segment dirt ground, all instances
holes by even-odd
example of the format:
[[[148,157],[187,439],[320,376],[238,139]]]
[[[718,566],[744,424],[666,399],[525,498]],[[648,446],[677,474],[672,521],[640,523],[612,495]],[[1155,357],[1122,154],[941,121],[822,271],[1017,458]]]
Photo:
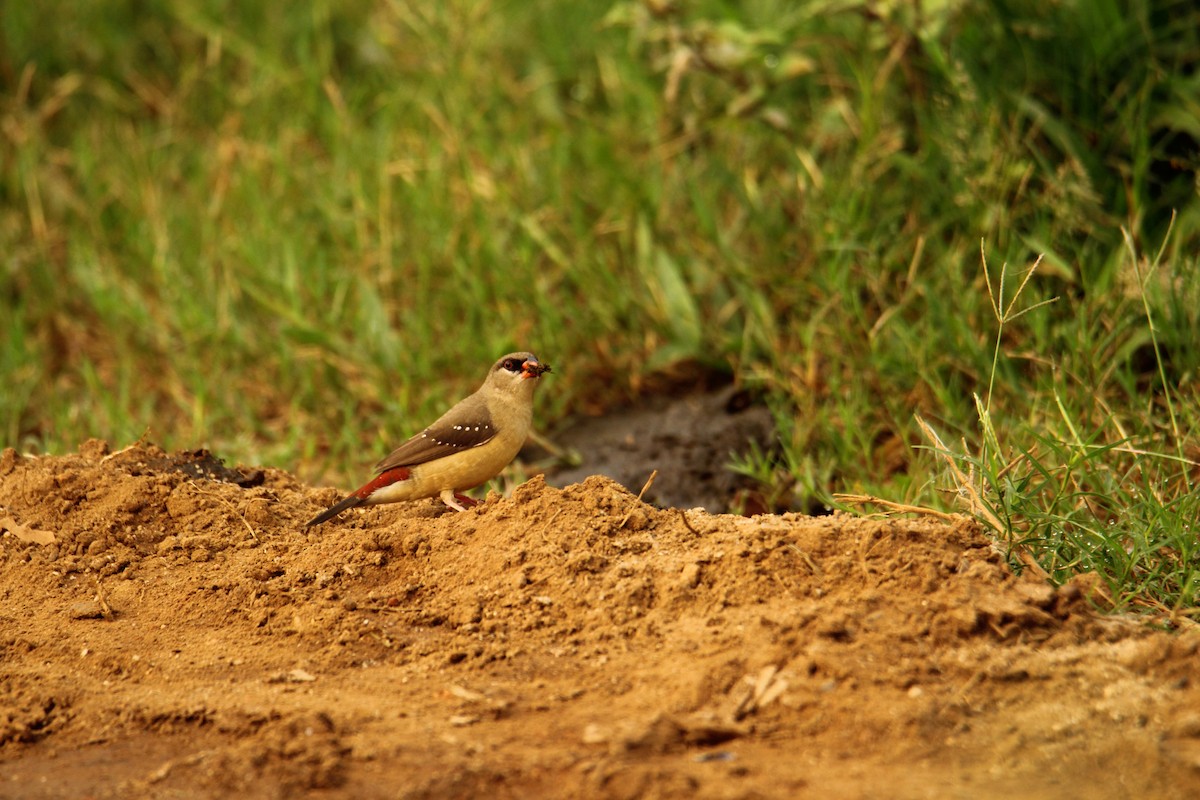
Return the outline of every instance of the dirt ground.
[[[338,497],[277,470],[224,470],[203,453],[167,454],[147,444],[116,452],[95,440],[68,457],[29,458],[5,449],[0,464],[0,798],[286,798],[601,797],[800,798],[1184,798],[1200,796],[1200,632],[1163,633],[1142,622],[1094,614],[1086,579],[1059,589],[1012,573],[970,522],[786,515],[746,518],[651,507],[608,479],[592,477],[558,490],[536,478],[463,514],[431,501],[351,512],[333,523],[306,531],[301,523]]]

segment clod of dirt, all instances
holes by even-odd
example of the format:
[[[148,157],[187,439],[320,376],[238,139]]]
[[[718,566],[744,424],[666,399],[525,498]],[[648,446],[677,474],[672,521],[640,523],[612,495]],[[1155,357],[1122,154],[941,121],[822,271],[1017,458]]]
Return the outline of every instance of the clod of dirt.
[[[221,459],[217,458],[206,449],[199,449],[171,454],[155,455],[133,469],[143,469],[153,472],[158,472],[174,470],[190,477],[233,483],[244,488],[262,485],[265,473],[260,469],[227,468]]]
[[[104,443],[89,443],[76,455],[35,458],[0,452],[0,519],[55,534],[50,544],[0,534],[0,796],[347,798],[478,796],[700,797],[885,796],[1058,797],[1191,797],[1200,794],[1194,673],[1200,633],[1170,635],[1094,612],[1086,581],[1057,588],[1013,572],[971,521],[867,520],[844,515],[740,517],[655,508],[610,479],[594,476],[559,489],[536,479],[463,513],[444,512],[433,501],[356,510],[315,532],[302,526],[329,498],[275,469],[251,486],[182,472],[175,458],[146,443],[111,454]]]

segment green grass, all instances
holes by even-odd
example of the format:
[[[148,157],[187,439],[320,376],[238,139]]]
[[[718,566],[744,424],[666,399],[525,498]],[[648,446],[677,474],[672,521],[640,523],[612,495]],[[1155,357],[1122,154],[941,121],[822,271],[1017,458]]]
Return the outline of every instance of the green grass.
[[[655,370],[692,359],[766,390],[779,421],[780,448],[740,460],[782,506],[820,507],[842,491],[946,509],[965,499],[1020,564],[1035,564],[1059,581],[1084,570],[1102,574],[1116,603],[1188,614],[1195,601],[1194,503],[1200,322],[1200,207],[1196,195],[1200,122],[1200,21],[1191,3],[1143,0],[861,3],[839,0],[670,3],[358,0],[302,6],[175,0],[83,4],[0,0],[0,308],[0,425],[6,445],[61,452],[94,435],[122,443],[146,434],[168,447],[209,446],[230,459],[289,467],[314,480],[343,479],[473,385],[498,352],[528,346],[556,366],[537,411],[544,426],[571,413],[620,407]],[[996,267],[1035,263],[1036,274]]]
[[[1015,435],[1001,432],[991,410],[992,384],[985,398],[974,396],[981,434],[976,448],[947,446],[936,430],[917,418],[933,450],[945,460],[961,503],[997,536],[1015,566],[1031,568],[1060,583],[1080,573],[1094,573],[1105,579],[1112,608],[1149,608],[1174,624],[1197,617],[1197,591],[1200,587],[1200,555],[1195,523],[1197,510],[1194,447],[1183,447],[1195,434],[1181,431],[1157,333],[1145,283],[1160,266],[1158,259],[1142,265],[1130,241],[1130,255],[1143,298],[1148,335],[1163,393],[1156,403],[1166,414],[1149,409],[1114,409],[1101,397],[1092,396],[1071,377],[1058,380],[1033,402],[1039,414],[1036,424],[1021,427]],[[995,362],[999,367],[1006,326],[1050,302],[1020,307],[1020,296],[1041,263],[1034,262],[1008,300],[998,293],[991,295],[997,324]]]

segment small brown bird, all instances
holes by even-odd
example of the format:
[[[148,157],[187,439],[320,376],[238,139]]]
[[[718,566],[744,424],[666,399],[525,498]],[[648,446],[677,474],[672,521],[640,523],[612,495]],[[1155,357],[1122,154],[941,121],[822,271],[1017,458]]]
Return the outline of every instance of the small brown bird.
[[[527,439],[531,425],[533,395],[540,376],[552,369],[528,352],[516,352],[501,357],[491,368],[484,383],[477,391],[454,406],[434,423],[407,441],[376,465],[376,477],[307,523],[310,527],[330,520],[348,508],[440,496],[445,504],[459,511],[477,502],[457,493],[480,485],[496,475],[511,462]]]

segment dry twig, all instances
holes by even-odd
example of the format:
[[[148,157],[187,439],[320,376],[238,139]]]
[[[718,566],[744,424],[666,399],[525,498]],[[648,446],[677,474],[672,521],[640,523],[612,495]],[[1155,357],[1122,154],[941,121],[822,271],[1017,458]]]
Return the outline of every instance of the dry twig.
[[[933,516],[946,521],[952,521],[956,519],[956,515],[921,506],[916,506],[887,500],[870,495],[852,494],[839,494],[834,494],[834,499],[856,505],[873,504],[883,506],[896,513],[915,513],[928,516]]]
[[[636,502],[640,503],[642,498],[657,476],[657,470],[653,470],[646,482],[637,496]],[[623,528],[630,518],[636,507],[635,505],[626,514],[619,525],[618,529]]]

